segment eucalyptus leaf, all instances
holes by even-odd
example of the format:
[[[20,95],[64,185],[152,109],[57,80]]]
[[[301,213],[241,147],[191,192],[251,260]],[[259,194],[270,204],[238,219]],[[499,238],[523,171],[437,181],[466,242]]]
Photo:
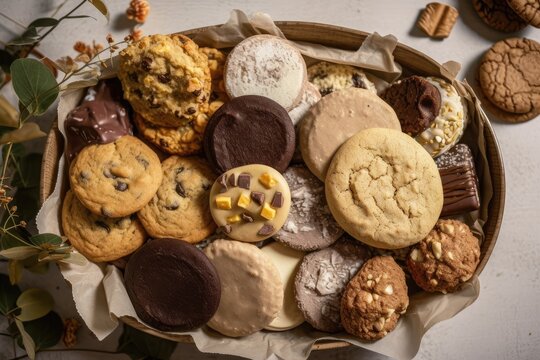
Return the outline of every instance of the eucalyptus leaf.
[[[79,253],[71,252],[67,258],[60,260],[60,262],[65,263],[73,264],[82,266],[87,265],[88,261],[83,255]]]
[[[42,289],[32,288],[24,291],[17,300],[16,304],[20,309],[20,313],[15,317],[22,321],[31,321],[43,317],[51,311],[54,305],[54,300],[48,292]]]
[[[13,45],[17,46],[24,45],[31,45],[39,41],[40,37],[35,27],[29,27],[21,36],[9,42],[7,45],[13,46]]]
[[[49,233],[45,233],[41,234],[33,235],[30,239],[30,240],[34,245],[39,246],[43,249],[48,250],[54,247],[58,246],[62,244],[62,238],[59,236],[55,234]]]
[[[16,60],[16,57],[14,56],[9,52],[3,49],[0,49],[0,67],[5,73],[9,74],[10,72],[10,67],[12,63]]]
[[[16,108],[8,102],[4,96],[0,94],[0,125],[3,126],[12,127],[10,128],[18,127],[19,121],[19,114]]]
[[[34,360],[35,358],[35,353],[36,351],[35,344],[31,336],[27,333],[21,320],[15,318],[15,322],[20,334],[24,348],[25,349],[30,360]]]
[[[152,358],[155,359],[165,360],[169,359],[177,346],[176,342],[156,337],[135,329],[124,324],[123,332],[120,338],[117,350],[126,354],[132,359]]]
[[[107,21],[111,20],[110,19],[110,15],[107,7],[103,1],[101,0],[88,0],[96,9],[106,17]]]
[[[23,107],[27,109],[30,114],[39,115],[43,113],[51,106],[58,96],[59,89],[56,80],[47,67],[38,60],[25,58],[26,59],[18,59],[13,62],[11,66],[11,72],[13,87],[18,98]]]
[[[40,250],[32,247],[26,246],[18,246],[16,247],[12,247],[8,249],[2,250],[0,252],[0,256],[2,256],[11,260],[22,260],[27,258],[33,255],[36,255]]]
[[[8,263],[8,271],[9,277],[11,284],[15,284],[19,283],[22,277],[23,264],[21,261],[15,260],[9,260]]]
[[[59,22],[60,21],[54,18],[38,18],[28,25],[29,29],[31,27],[49,27],[56,26]]]
[[[36,123],[25,123],[21,128],[12,131],[8,133],[3,134],[0,138],[0,144],[15,143],[23,142],[42,137],[48,135],[42,131]]]
[[[8,276],[4,274],[0,274],[0,313],[5,315],[12,310],[16,308],[16,302],[18,297],[20,296],[21,292],[18,286],[12,285]]]
[[[92,18],[94,20],[98,20],[95,17],[87,15],[71,15],[64,18],[67,19],[77,19],[88,18]]]
[[[30,335],[34,342],[36,351],[38,351],[55,346],[61,340],[64,327],[63,322],[59,315],[55,312],[51,310],[46,316],[32,321],[24,322],[24,327],[27,333]],[[23,345],[21,338],[17,338],[19,346]]]

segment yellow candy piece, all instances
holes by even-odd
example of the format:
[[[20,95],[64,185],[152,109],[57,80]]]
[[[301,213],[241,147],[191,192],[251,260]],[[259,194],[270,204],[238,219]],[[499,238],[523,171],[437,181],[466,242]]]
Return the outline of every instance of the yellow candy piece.
[[[269,204],[265,202],[261,211],[260,215],[264,218],[268,220],[272,220],[275,216],[276,214],[276,210],[272,208]]]
[[[239,198],[237,204],[237,206],[245,209],[249,206],[251,200],[249,194],[243,193],[242,193]]]
[[[231,197],[225,196],[217,196],[215,200],[217,208],[220,209],[227,210],[232,208],[232,204]]]
[[[241,221],[241,215],[239,214],[238,214],[231,216],[227,217],[227,223],[236,223]]]
[[[268,173],[263,173],[259,178],[259,182],[264,185],[267,189],[269,189],[273,187],[277,184],[277,181]]]

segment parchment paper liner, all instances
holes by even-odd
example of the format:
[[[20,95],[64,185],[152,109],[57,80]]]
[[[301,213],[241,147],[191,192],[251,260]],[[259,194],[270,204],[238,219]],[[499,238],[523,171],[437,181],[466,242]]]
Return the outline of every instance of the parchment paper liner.
[[[235,355],[255,359],[265,359],[272,354],[288,360],[304,359],[308,357],[313,343],[320,340],[341,340],[397,359],[412,359],[417,352],[424,333],[436,323],[452,317],[475,301],[479,295],[479,279],[475,276],[459,291],[448,295],[420,293],[413,295],[406,315],[402,317],[395,330],[379,341],[372,343],[365,343],[345,333],[331,334],[315,331],[306,323],[294,329],[283,332],[262,331],[242,338],[228,338],[206,327],[179,334],[191,336],[200,351]],[[60,268],[64,277],[72,286],[73,296],[78,312],[92,332],[101,340],[113,332],[118,325],[118,318],[128,316],[138,319],[125,289],[121,272],[115,266],[88,262],[85,266],[62,264]],[[438,75],[453,82],[466,104],[469,117],[468,129],[462,141],[470,145],[475,156],[478,175],[481,180],[481,191],[482,209],[462,216],[462,220],[469,224],[481,242],[485,238],[481,227],[486,222],[488,206],[493,192],[486,155],[483,124],[479,117],[482,111],[472,89],[467,84],[454,80],[461,66],[453,61],[440,66]],[[397,39],[392,35],[382,37],[376,33],[367,38],[357,52],[330,48],[322,45],[291,41],[306,57],[359,66],[370,70],[371,74],[383,80],[379,87],[398,78],[401,73],[401,67],[394,62],[392,53],[397,44]],[[201,45],[222,48],[231,47],[243,39],[255,34],[265,33],[285,37],[267,14],[257,13],[248,18],[243,12],[235,10],[225,25],[197,34],[194,39]],[[54,191],[44,204],[36,218],[39,232],[61,234],[59,217],[64,191],[67,184],[65,173],[65,160],[63,155],[59,163],[59,170]],[[58,126],[65,138],[63,123],[68,112],[78,104],[83,94],[82,90],[63,93],[58,106]],[[115,71],[114,66],[106,76],[111,76]]]

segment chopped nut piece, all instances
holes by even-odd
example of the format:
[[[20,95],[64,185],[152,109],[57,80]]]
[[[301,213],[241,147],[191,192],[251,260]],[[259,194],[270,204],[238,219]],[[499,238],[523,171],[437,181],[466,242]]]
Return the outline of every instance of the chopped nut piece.
[[[454,260],[454,256],[452,252],[448,251],[450,252],[447,252],[447,256],[450,260]]]
[[[437,286],[438,285],[438,281],[435,279],[431,279],[430,282],[433,286]]]
[[[373,281],[372,280],[368,280],[367,282],[367,286],[370,287],[374,286],[373,285]]]
[[[371,293],[366,293],[366,298],[365,296],[366,303],[370,304],[373,300],[373,297]]]
[[[449,235],[454,235],[454,232],[455,230],[453,225],[445,223],[442,223],[439,227],[442,232]]]
[[[393,287],[390,283],[384,290],[383,292],[388,295],[392,295],[393,293]]]
[[[442,245],[441,243],[437,241],[433,241],[431,244],[432,251],[436,259],[439,260],[442,256]]]
[[[215,200],[217,208],[219,209],[228,210],[232,208],[232,204],[231,197],[225,196],[217,196]]]
[[[386,320],[384,317],[380,317],[376,323],[374,324],[374,328],[378,331],[379,331],[383,330]]]
[[[373,298],[374,300],[378,300],[379,299],[379,295],[375,293],[373,293]]]

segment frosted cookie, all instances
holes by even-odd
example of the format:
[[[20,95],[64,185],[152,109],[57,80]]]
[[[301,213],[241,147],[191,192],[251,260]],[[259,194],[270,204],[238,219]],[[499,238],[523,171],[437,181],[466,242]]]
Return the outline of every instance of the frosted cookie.
[[[297,125],[313,105],[317,103],[321,99],[321,95],[315,86],[311,83],[307,83],[300,103],[288,112],[291,119],[294,125]]]
[[[221,299],[216,313],[207,324],[208,326],[224,335],[232,337],[239,337],[249,335],[266,327],[276,318],[283,305],[283,286],[279,271],[269,258],[258,248],[254,245],[230,240],[216,240],[207,247],[204,252],[215,267],[221,281]]]
[[[215,313],[220,303],[221,289],[225,287],[220,284],[220,277],[215,268],[202,251],[191,245],[176,239],[155,239],[149,241],[129,258],[124,277],[127,293],[139,318],[147,324],[159,330],[166,331],[189,331],[204,325]]]
[[[227,58],[224,74],[225,89],[228,95],[232,98],[245,95],[258,95],[267,97],[275,101],[288,110],[294,108],[301,99],[306,81],[306,66],[300,52],[283,39],[269,35],[255,35],[244,40],[235,46]]]
[[[409,305],[408,290],[403,270],[399,267],[390,256],[378,256],[368,260],[357,274],[349,283],[344,291],[341,303],[341,319],[343,326],[348,333],[367,341],[374,341],[382,338],[395,329],[400,315],[405,313]]]
[[[146,206],[141,209],[137,214],[146,230],[152,237],[159,238],[171,237],[183,240],[190,243],[200,242],[213,233],[216,227],[210,214],[209,203],[210,188],[216,177],[204,159],[195,157],[185,158],[177,156],[171,156],[162,163],[163,179],[155,195]]]
[[[265,239],[275,234],[283,225],[287,218],[291,204],[290,190],[286,181],[281,174],[274,169],[265,165],[253,164],[232,169],[219,176],[211,188],[210,197],[210,208],[212,216],[223,233],[233,239],[249,242],[257,242]]]
[[[277,242],[273,242],[261,248],[265,256],[270,259],[279,271],[283,287],[284,298],[283,305],[277,316],[269,325],[265,326],[266,330],[282,331],[294,328],[304,322],[304,318],[297,305],[295,300],[294,287],[294,280],[299,267],[305,253],[287,247]]]
[[[350,88],[352,87],[366,89],[373,93],[376,93],[375,85],[369,80],[361,69],[347,65],[331,63],[323,61],[312,65],[308,69],[308,80],[318,89],[322,96],[325,96],[335,91]]]
[[[433,77],[427,77],[426,80],[437,88],[440,93],[441,103],[439,112],[428,128],[414,138],[434,157],[441,155],[455,145],[461,138],[467,124],[467,120],[461,98],[454,86],[442,79]]]
[[[117,218],[109,218],[93,214],[87,209],[82,204],[74,195],[72,191],[68,191],[65,196],[62,209],[62,226],[64,233],[68,238],[73,247],[88,259],[94,262],[104,262],[117,260],[132,253],[142,245],[146,239],[146,233],[141,224],[134,215]]]
[[[325,190],[329,208],[336,220],[346,232],[358,240],[375,247],[387,249],[401,248],[417,243],[425,237],[433,227],[440,215],[443,203],[443,192],[441,180],[436,164],[426,151],[411,137],[399,131],[388,129],[374,128],[362,131],[349,139],[336,153],[329,168],[325,184]]]
[[[330,94],[324,97],[310,109],[299,125],[300,147],[304,161],[313,174],[317,176],[320,180],[324,181],[330,161],[340,146],[352,136],[362,130],[370,128],[386,128],[401,130],[399,119],[391,106],[386,103],[375,94],[365,89],[350,88]]]
[[[295,249],[305,251],[311,251],[323,248],[329,246],[341,237],[343,231],[334,219],[328,208],[324,192],[324,183],[320,182],[305,166],[295,166],[290,168],[283,174],[290,188],[292,201],[289,215],[283,227],[273,236],[276,240],[285,244]]]
[[[351,278],[355,276],[362,265],[369,257],[369,253],[366,248],[354,240],[344,237],[328,248],[307,254],[302,262],[295,279],[295,292],[298,305],[308,323],[318,330],[328,332],[337,332],[343,329],[340,316],[340,307],[342,294]]]
[[[415,282],[423,289],[430,292],[436,291],[445,293],[457,290],[461,284],[469,280],[473,275],[480,260],[480,247],[478,239],[474,236],[467,225],[457,220],[439,220],[431,232],[411,250],[407,263],[408,267]]]

